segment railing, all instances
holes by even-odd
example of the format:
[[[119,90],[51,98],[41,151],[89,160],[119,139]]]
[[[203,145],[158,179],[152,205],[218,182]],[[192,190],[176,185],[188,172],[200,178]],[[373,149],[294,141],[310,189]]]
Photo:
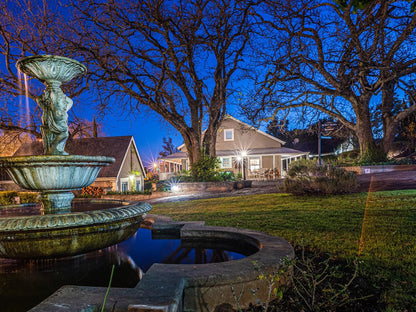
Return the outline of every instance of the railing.
[[[257,170],[250,170],[249,169],[247,178],[253,180],[273,180],[281,178],[281,174],[277,168],[261,168]]]

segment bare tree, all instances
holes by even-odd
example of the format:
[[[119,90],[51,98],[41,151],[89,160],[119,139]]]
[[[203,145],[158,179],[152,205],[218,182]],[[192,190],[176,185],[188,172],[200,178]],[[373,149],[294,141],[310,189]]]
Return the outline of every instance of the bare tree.
[[[199,159],[202,147],[211,155],[215,155],[216,133],[221,120],[225,116],[227,99],[232,76],[238,70],[249,36],[249,15],[250,5],[238,0],[180,0],[176,1],[158,0],[135,1],[131,0],[111,1],[74,1],[70,4],[75,8],[71,35],[64,37],[65,42],[80,54],[89,65],[90,81],[94,82],[101,95],[103,111],[114,104],[115,97],[119,98],[116,104],[136,115],[142,105],[149,107],[160,115],[181,133],[192,164]],[[205,125],[207,129],[202,136],[202,129]]]
[[[44,88],[39,82],[18,72],[15,66],[17,60],[25,56],[41,54],[63,54],[71,58],[69,49],[65,48],[65,43],[56,34],[61,32],[64,24],[63,13],[59,11],[59,5],[53,6],[49,0],[3,0],[0,5],[0,54],[1,58],[0,75],[0,130],[4,130],[8,137],[3,139],[18,142],[20,137],[25,133],[39,139],[41,135],[39,129],[41,112],[35,101]],[[88,87],[81,79],[65,85],[63,90],[72,97],[76,97]],[[72,113],[70,121],[75,132],[82,131],[81,126],[86,124]]]
[[[174,145],[171,137],[165,138],[164,136],[163,140],[162,151],[158,153],[161,157],[165,157],[174,153],[178,151],[178,150]]]
[[[307,106],[318,110],[341,122],[355,133],[359,141],[362,154],[375,148],[372,119],[378,107],[381,111],[384,138],[383,143],[386,153],[391,146],[396,132],[398,123],[416,110],[414,101],[399,107],[394,105],[394,95],[403,95],[413,90],[412,76],[416,71],[416,55],[411,48],[415,41],[416,16],[409,2],[393,1],[342,1],[342,6],[330,1],[310,0],[291,1],[283,0],[278,3],[274,1],[266,1],[263,13],[258,15],[259,21],[267,27],[263,30],[266,37],[271,39],[270,51],[263,53],[262,60],[267,69],[261,80],[261,88],[256,99],[261,103],[260,109],[273,112]]]

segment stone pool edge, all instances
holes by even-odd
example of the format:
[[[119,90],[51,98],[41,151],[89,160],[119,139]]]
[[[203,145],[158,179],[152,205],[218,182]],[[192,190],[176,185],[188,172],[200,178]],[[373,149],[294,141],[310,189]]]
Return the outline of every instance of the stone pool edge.
[[[293,259],[295,250],[284,239],[256,231],[226,227],[219,227],[205,226],[203,222],[176,222],[167,217],[149,214],[145,220],[157,233],[179,231],[181,240],[215,237],[223,239],[236,240],[246,239],[249,244],[255,245],[259,248],[257,252],[245,258],[226,262],[206,264],[153,264],[135,288],[111,288],[106,306],[106,311],[125,311],[135,312],[154,311],[178,312],[183,311],[213,311],[221,307],[236,308],[238,298],[238,304],[243,308],[260,300],[267,298],[267,281],[258,279],[260,275],[266,276],[277,273],[285,259]],[[31,310],[30,312],[69,311],[80,312],[99,311],[106,291],[106,287],[64,286]],[[281,282],[286,283],[285,278],[281,277]]]

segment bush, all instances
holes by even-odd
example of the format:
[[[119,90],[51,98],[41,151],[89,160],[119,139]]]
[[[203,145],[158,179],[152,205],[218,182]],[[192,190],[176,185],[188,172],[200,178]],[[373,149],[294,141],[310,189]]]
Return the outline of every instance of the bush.
[[[78,197],[89,198],[97,198],[102,197],[100,196],[104,194],[104,189],[101,187],[92,186],[88,186],[83,188],[80,196]]]
[[[217,181],[219,180],[217,176],[219,171],[219,162],[218,158],[207,155],[202,152],[200,159],[196,163],[192,164],[191,171],[191,176],[193,181],[198,182]]]
[[[144,190],[143,192],[139,191],[111,191],[107,192],[107,195],[151,195],[152,193],[152,191],[150,190]]]
[[[316,162],[309,160],[299,160],[299,161],[292,163],[288,173],[289,177],[285,179],[283,188],[285,192],[297,195],[314,194],[320,194],[324,195],[329,194],[337,194],[350,193],[357,190],[358,186],[356,175],[354,172],[347,172],[343,169],[327,165],[319,166]]]
[[[35,203],[38,201],[39,193],[33,192],[19,192],[18,195],[20,198],[20,203],[22,204],[31,203]]]
[[[272,302],[270,310],[275,311],[379,311],[381,307],[377,305],[377,293],[380,291],[373,285],[371,281],[359,272],[364,263],[358,259],[350,260],[346,260],[340,259],[333,255],[320,252],[316,250],[308,248],[296,246],[295,250],[297,258],[288,262],[284,265],[291,267],[291,274],[289,276],[289,287],[283,290],[282,299]]]
[[[0,205],[9,205],[16,204],[15,197],[19,196],[17,195],[19,194],[15,191],[4,191],[0,192]]]
[[[224,172],[220,172],[217,174],[220,179],[220,181],[236,181],[237,179],[234,174],[233,172],[229,171],[222,171]]]

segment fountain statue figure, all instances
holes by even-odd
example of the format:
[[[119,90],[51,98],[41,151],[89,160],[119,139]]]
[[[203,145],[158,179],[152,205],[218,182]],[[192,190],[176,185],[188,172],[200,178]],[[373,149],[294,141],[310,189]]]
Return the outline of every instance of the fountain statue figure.
[[[38,105],[42,108],[43,112],[41,130],[44,144],[45,154],[50,155],[69,155],[64,150],[66,141],[69,135],[68,128],[68,110],[73,106],[73,101],[62,92],[59,82],[55,82],[48,86],[45,91],[37,100]]]
[[[74,255],[109,246],[121,242],[136,232],[145,215],[152,207],[147,203],[120,203],[118,207],[81,212],[71,212],[71,204],[74,197],[73,190],[79,190],[94,182],[101,168],[114,162],[115,158],[102,156],[68,155],[65,151],[65,146],[68,135],[68,111],[73,105],[72,100],[60,89],[60,85],[86,73],[86,67],[77,61],[65,57],[49,55],[38,55],[20,59],[16,65],[20,71],[39,80],[47,86],[44,92],[36,101],[43,111],[41,130],[45,155],[0,157],[0,169],[4,169],[20,187],[41,193],[42,216],[32,215],[0,218],[0,257],[15,258],[44,258]]]
[[[19,70],[24,73],[37,78],[45,84],[46,88],[43,94],[37,98],[37,103],[43,112],[41,130],[43,140],[45,155],[68,155],[64,150],[67,139],[69,135],[68,130],[68,112],[71,108],[73,104],[73,100],[66,96],[61,89],[61,84],[86,73],[86,67],[78,62],[74,60],[58,56],[41,55],[29,57],[19,60],[16,65]]]

